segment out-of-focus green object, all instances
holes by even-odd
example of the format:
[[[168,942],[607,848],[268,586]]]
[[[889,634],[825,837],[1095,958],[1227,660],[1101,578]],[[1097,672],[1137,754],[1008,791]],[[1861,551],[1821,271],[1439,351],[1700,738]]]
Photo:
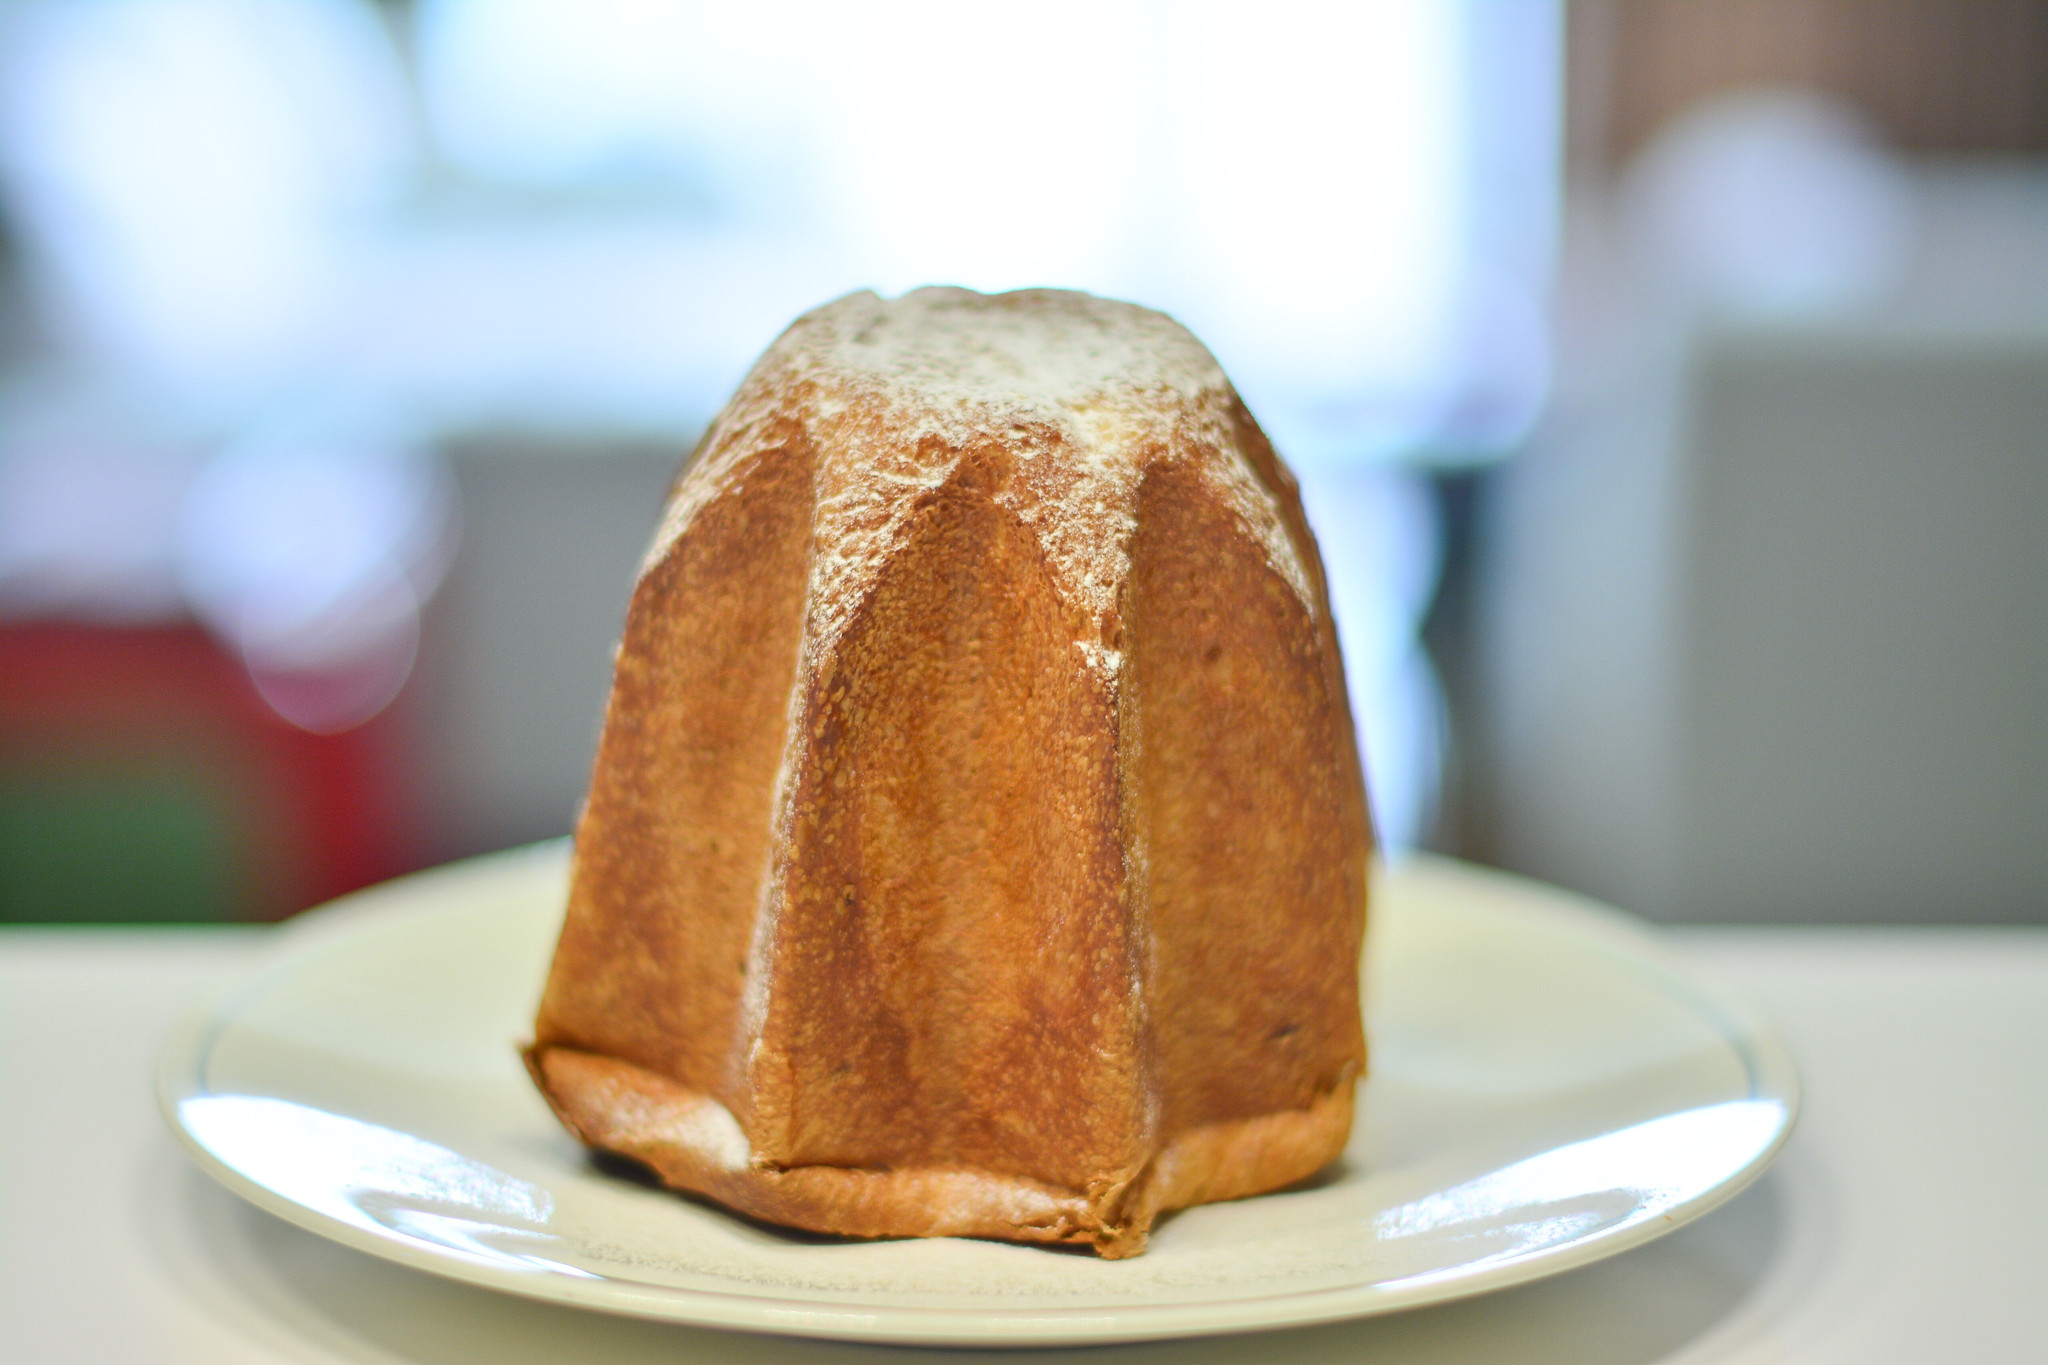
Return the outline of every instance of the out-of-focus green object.
[[[69,773],[0,768],[0,922],[132,923],[212,921],[239,918],[247,897],[234,817],[222,795],[197,775],[162,769],[98,767]]]
[[[0,621],[0,923],[164,923],[274,920],[414,867],[408,822],[412,770],[404,720],[386,714],[342,733],[315,733],[291,724],[260,695],[239,659],[193,622],[124,626],[54,620]]]

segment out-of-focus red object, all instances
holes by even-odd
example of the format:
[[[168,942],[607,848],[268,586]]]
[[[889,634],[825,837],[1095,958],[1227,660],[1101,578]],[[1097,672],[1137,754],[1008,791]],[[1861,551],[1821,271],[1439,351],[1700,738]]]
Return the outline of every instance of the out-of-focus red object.
[[[116,627],[60,622],[0,623],[0,920],[81,921],[274,920],[415,866],[409,754],[401,701],[364,724],[339,734],[311,734],[282,719],[261,698],[238,661],[197,625]]]

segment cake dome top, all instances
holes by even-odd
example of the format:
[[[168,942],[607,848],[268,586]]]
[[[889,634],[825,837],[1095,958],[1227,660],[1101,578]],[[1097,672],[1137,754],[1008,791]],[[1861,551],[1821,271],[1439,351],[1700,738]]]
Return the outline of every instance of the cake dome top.
[[[925,287],[888,301],[867,290],[850,294],[804,315],[769,353],[798,369],[860,377],[926,403],[949,398],[978,405],[1084,407],[1124,393],[1169,391],[1186,398],[1228,387],[1221,368],[1201,342],[1168,315],[1136,305],[1073,291],[1038,289],[991,295],[953,287]]]
[[[1181,325],[1155,310],[1077,292],[1039,289],[989,295],[935,286],[886,301],[868,290],[847,295],[799,317],[764,354],[712,426],[673,494],[642,574],[660,562],[702,509],[768,468],[801,467],[812,512],[807,652],[829,649],[923,517],[955,497],[987,500],[1031,534],[1058,596],[1077,610],[1075,644],[1108,673],[1120,666],[1116,605],[1127,571],[1142,484],[1163,462],[1183,469],[1259,543],[1280,579],[1307,605],[1316,600],[1307,565],[1285,524],[1276,497],[1293,498],[1293,487],[1208,349]]]

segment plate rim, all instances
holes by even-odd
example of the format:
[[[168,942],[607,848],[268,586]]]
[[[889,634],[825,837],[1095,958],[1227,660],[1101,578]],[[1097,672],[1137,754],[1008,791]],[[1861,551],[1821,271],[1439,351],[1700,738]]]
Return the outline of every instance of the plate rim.
[[[363,889],[308,912],[292,922],[253,966],[195,1000],[171,1031],[158,1054],[154,1090],[164,1121],[198,1167],[231,1192],[275,1217],[355,1250],[450,1280],[544,1302],[700,1327],[873,1344],[1002,1348],[1108,1345],[1309,1327],[1471,1298],[1567,1272],[1641,1246],[1716,1210],[1751,1186],[1773,1162],[1797,1126],[1803,1100],[1796,1065],[1778,1035],[1742,994],[1684,962],[1643,921],[1600,902],[1532,880],[1434,855],[1417,855],[1403,866],[1484,882],[1519,901],[1514,911],[1570,925],[1640,973],[1645,968],[1729,1047],[1747,1071],[1748,1099],[1777,1101],[1782,1112],[1776,1130],[1748,1163],[1716,1184],[1648,1219],[1516,1255],[1457,1279],[1343,1284],[1202,1302],[1028,1308],[864,1303],[850,1290],[802,1298],[515,1270],[388,1231],[360,1227],[299,1203],[242,1172],[207,1148],[181,1118],[182,1101],[214,1094],[204,1075],[213,1045],[234,1022],[237,1002],[258,997],[274,972],[412,909],[439,884],[558,865],[570,841],[558,839],[449,863]]]

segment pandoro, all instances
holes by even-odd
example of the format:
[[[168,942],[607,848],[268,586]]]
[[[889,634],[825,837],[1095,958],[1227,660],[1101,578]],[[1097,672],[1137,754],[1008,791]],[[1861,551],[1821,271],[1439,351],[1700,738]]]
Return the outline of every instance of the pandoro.
[[[1371,832],[1322,565],[1293,480],[1205,347],[1163,314],[1079,293],[923,289],[893,300],[855,293],[799,318],[757,363],[678,479],[633,593],[588,800],[577,827],[570,903],[526,1061],[556,1114],[584,1143],[646,1162],[667,1183],[773,1224],[868,1237],[949,1235],[1085,1244],[1109,1258],[1138,1254],[1161,1211],[1269,1191],[1309,1177],[1343,1150],[1366,1057],[1357,984]]]

